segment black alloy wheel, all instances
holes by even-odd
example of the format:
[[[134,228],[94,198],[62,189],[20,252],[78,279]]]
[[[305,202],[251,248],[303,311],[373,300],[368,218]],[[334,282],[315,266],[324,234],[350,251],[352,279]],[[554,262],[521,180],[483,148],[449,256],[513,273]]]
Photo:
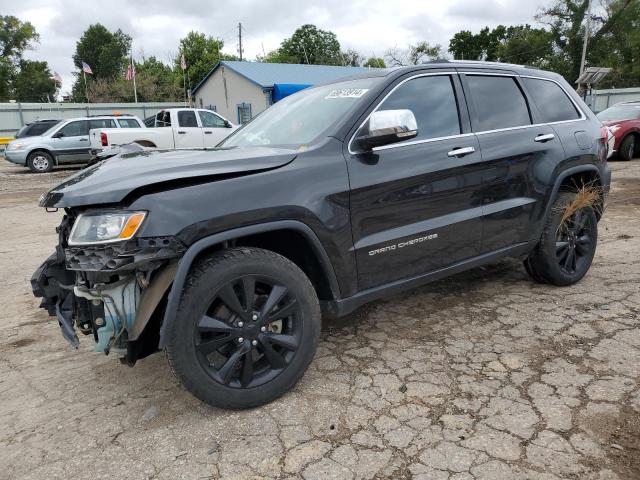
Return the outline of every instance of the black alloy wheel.
[[[166,328],[166,351],[169,365],[185,387],[198,398],[211,405],[226,408],[250,408],[272,401],[292,388],[309,366],[319,342],[321,319],[319,301],[311,281],[297,265],[277,253],[259,248],[239,247],[220,251],[200,260],[191,268],[177,314]]]
[[[584,209],[579,209],[568,218],[565,221],[558,229],[556,237],[556,258],[561,269],[568,275],[572,275],[585,268],[585,263],[590,263],[595,247],[595,240],[592,236],[594,216],[585,214]]]
[[[228,282],[219,288],[194,330],[194,340],[199,363],[216,382],[234,388],[252,388],[269,382],[282,372],[295,356],[301,342],[302,326],[299,321],[301,313],[299,304],[288,288],[272,278],[260,275],[246,275]]]

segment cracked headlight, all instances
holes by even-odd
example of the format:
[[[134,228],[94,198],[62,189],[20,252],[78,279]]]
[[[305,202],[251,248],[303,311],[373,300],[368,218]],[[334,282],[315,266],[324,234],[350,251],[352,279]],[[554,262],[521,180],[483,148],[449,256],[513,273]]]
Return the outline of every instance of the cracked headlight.
[[[68,245],[76,245],[109,243],[127,240],[132,238],[136,233],[146,217],[146,212],[136,211],[138,212],[110,212],[82,214],[77,217],[68,240]]]

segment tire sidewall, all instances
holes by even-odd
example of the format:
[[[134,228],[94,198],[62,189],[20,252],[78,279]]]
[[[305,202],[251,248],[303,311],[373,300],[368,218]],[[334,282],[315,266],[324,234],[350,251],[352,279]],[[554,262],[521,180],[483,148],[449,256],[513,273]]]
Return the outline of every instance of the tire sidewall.
[[[36,151],[29,154],[27,161],[27,165],[30,170],[35,173],[45,173],[50,172],[53,168],[53,157],[49,153],[42,151]],[[48,161],[48,167],[45,169],[37,169],[33,164],[33,160],[39,156],[44,156]]]
[[[169,332],[169,341],[166,348],[176,373],[188,389],[198,398],[209,404],[234,408],[246,408],[266,403],[278,397],[290,389],[306,370],[314,355],[319,341],[321,321],[318,300],[310,283],[302,271],[296,265],[281,257],[282,261],[274,261],[272,257],[263,258],[243,257],[235,259],[224,259],[207,270],[187,287],[174,322]],[[196,324],[219,288],[229,281],[247,274],[258,274],[273,278],[287,286],[300,305],[301,317],[301,341],[295,355],[284,371],[272,380],[260,386],[243,389],[228,387],[213,380],[201,365],[193,341]]]
[[[588,271],[591,265],[597,246],[598,225],[596,216],[593,208],[586,208],[582,209],[584,215],[588,215],[593,230],[590,233],[593,238],[593,245],[582,267],[572,274],[570,274],[562,269],[557,261],[556,246],[556,234],[561,222],[565,206],[574,198],[575,194],[563,194],[555,204],[551,213],[552,217],[542,238],[541,245],[546,265],[546,275],[554,284],[562,286],[572,285],[582,279]]]

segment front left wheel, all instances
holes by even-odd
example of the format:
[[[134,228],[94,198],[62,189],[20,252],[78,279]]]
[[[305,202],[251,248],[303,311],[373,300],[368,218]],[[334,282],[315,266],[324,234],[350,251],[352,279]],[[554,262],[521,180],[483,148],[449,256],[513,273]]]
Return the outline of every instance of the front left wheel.
[[[44,151],[36,151],[28,155],[27,161],[27,165],[32,172],[37,173],[44,173],[49,172],[53,169],[54,163],[53,157],[48,153]]]
[[[199,399],[213,406],[236,409],[259,406],[277,398],[293,387],[306,370],[314,355],[319,341],[321,322],[319,303],[314,289],[308,278],[293,262],[273,252],[255,248],[234,248],[214,254],[194,266],[188,278],[177,315],[169,329],[166,351],[170,366],[186,388]]]

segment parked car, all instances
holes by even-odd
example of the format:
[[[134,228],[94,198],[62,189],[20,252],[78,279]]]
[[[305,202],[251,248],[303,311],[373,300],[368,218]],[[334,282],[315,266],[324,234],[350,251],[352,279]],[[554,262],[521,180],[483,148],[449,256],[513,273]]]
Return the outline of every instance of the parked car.
[[[102,149],[113,146],[117,146],[134,142],[146,147],[165,149],[213,148],[222,140],[238,128],[222,116],[210,110],[186,108],[180,109],[179,108],[162,110],[156,114],[154,128],[139,128],[126,130],[102,128],[91,131],[91,147],[93,155],[97,155]]]
[[[41,135],[61,121],[57,119],[42,119],[27,123],[16,133],[15,137],[16,139],[28,137]]]
[[[321,315],[342,317],[367,302],[506,257],[520,258],[535,281],[559,286],[575,284],[588,272],[596,249],[598,226],[610,180],[606,129],[561,76],[536,69],[503,64],[440,62],[399,69],[367,72],[352,79],[306,89],[281,100],[230,136],[214,151],[133,152],[136,161],[115,157],[76,175],[49,191],[39,202],[43,208],[65,208],[56,252],[36,271],[31,280],[34,294],[58,321],[64,337],[76,348],[79,344],[76,329],[96,340],[96,351],[117,353],[129,365],[157,350],[165,350],[172,369],[192,394],[212,405],[231,408],[253,407],[271,401],[291,388],[307,369],[319,342]],[[597,187],[604,194],[573,203],[582,185]]]
[[[4,154],[6,159],[14,163],[27,166],[35,173],[42,173],[50,171],[56,165],[70,163],[87,162],[90,158],[89,131],[94,128],[109,127],[122,130],[134,127],[141,127],[143,122],[136,116],[118,116],[106,115],[100,116],[75,118],[62,121],[39,136],[16,139],[8,144]]]
[[[640,152],[640,102],[626,102],[617,104],[597,114],[597,116],[609,129],[613,134],[615,138],[614,145],[614,153],[624,160],[630,160],[636,157]]]

